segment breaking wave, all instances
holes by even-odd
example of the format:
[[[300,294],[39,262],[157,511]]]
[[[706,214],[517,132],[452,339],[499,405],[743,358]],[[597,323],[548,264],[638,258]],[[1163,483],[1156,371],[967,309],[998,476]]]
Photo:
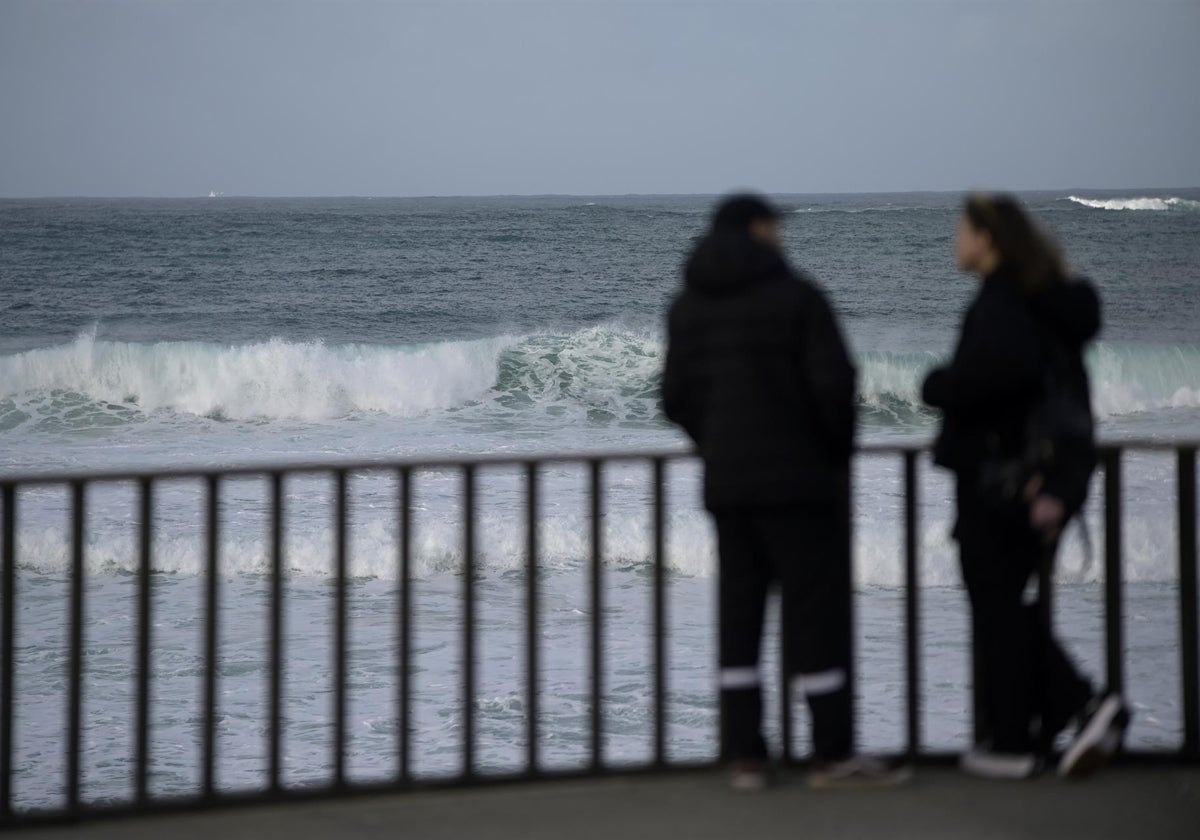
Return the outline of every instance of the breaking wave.
[[[243,346],[178,341],[149,344],[101,341],[88,332],[69,344],[0,357],[0,433],[32,423],[42,430],[79,430],[127,424],[161,413],[234,421],[330,421],[371,414],[403,418],[475,408],[514,415],[529,411],[604,422],[664,424],[658,397],[662,347],[658,338],[615,328],[594,327],[564,334],[549,333],[403,347],[273,340]],[[1095,408],[1101,418],[1164,410],[1200,408],[1200,345],[1099,345],[1089,353]],[[925,426],[934,416],[920,400],[920,382],[939,357],[931,353],[875,353],[859,355],[859,404],[869,425]]]
[[[1195,211],[1200,210],[1200,201],[1174,197],[1159,198],[1155,197],[1120,198],[1110,199],[1091,199],[1074,196],[1068,196],[1068,200],[1086,207],[1105,210],[1154,211]]]
[[[1100,418],[1111,418],[1162,410],[1200,408],[1200,345],[1141,345],[1099,343],[1088,351],[1087,362],[1091,379],[1094,412]],[[889,417],[902,423],[915,417],[933,417],[920,398],[920,387],[926,372],[941,360],[934,354],[867,353],[859,357],[859,404],[871,414]]]
[[[495,383],[497,357],[516,340],[504,337],[403,348],[368,345],[330,346],[320,342],[290,342],[278,339],[247,345],[224,345],[195,342],[135,343],[100,341],[88,332],[71,343],[0,358],[0,430],[6,427],[4,412],[51,412],[69,417],[88,408],[97,424],[161,412],[234,420],[327,420],[370,411],[404,417],[457,406],[486,395]]]

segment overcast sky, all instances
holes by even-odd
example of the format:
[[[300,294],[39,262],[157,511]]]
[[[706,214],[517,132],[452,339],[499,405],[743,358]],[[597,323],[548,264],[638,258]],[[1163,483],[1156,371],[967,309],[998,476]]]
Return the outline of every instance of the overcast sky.
[[[672,0],[457,0],[370,2],[347,0],[0,0],[0,196],[124,195],[409,195],[713,193],[744,185],[774,192],[1171,187],[1200,186],[1200,0],[862,0],[753,2]]]

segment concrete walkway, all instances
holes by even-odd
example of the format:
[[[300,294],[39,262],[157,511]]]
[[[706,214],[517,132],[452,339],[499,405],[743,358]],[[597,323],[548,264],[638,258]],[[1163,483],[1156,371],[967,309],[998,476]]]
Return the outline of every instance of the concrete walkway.
[[[15,838],[205,839],[412,838],[559,840],[704,840],[720,838],[882,838],[886,840],[915,840],[1015,838],[1119,838],[1131,840],[1200,839],[1200,768],[1125,768],[1112,770],[1086,783],[1064,783],[1052,778],[1020,784],[973,781],[947,769],[922,769],[910,785],[892,790],[861,792],[811,792],[795,776],[763,794],[734,794],[726,788],[724,776],[708,773],[553,782],[476,789],[362,797],[342,800],[228,809],[204,813],[105,821],[74,827],[44,828],[10,833]]]

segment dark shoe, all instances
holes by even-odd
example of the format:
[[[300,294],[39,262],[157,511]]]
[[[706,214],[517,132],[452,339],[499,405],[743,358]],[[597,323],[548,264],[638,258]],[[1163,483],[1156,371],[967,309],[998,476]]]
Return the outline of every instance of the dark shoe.
[[[912,775],[910,766],[867,755],[859,755],[838,761],[814,761],[806,777],[806,784],[813,789],[857,789],[895,786],[908,781]]]
[[[765,761],[757,760],[744,760],[734,762],[731,767],[729,781],[731,789],[737,792],[758,792],[767,788],[770,782],[770,775],[769,766]]]
[[[962,754],[959,761],[960,770],[976,777],[998,780],[1023,780],[1031,778],[1037,774],[1041,768],[1041,762],[1034,753],[1010,753],[993,751],[988,746],[978,745]]]
[[[1086,778],[1105,766],[1120,747],[1131,717],[1121,697],[1113,691],[1101,697],[1093,698],[1083,710],[1079,730],[1064,754],[1058,766],[1058,776],[1065,778]]]

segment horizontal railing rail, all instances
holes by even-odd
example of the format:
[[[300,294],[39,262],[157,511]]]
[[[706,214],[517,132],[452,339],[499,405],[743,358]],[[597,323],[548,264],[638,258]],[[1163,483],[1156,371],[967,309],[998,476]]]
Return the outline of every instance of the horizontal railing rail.
[[[0,477],[0,826],[289,798],[604,773],[688,769],[699,765],[669,758],[667,716],[667,463],[695,458],[689,450],[672,450],[398,459],[25,474]],[[132,801],[112,806],[85,802],[81,796],[83,723],[86,520],[87,487],[117,482],[134,483],[137,495],[137,522]],[[63,806],[39,812],[16,806],[13,795],[16,680],[19,490],[52,485],[68,488],[69,594],[66,662],[67,714],[63,735],[64,778],[32,781],[64,790]],[[194,795],[157,797],[150,791],[154,567],[155,491],[162,483],[200,479],[203,490],[202,715],[199,750],[199,786]],[[222,485],[231,478],[265,477],[268,503],[267,750],[265,790],[222,791],[216,783],[220,621],[219,612]],[[287,658],[284,628],[285,478],[315,473],[332,476],[333,590],[332,652],[333,714],[328,783],[299,789],[283,784],[283,679]],[[433,471],[457,471],[461,479],[462,547],[460,654],[462,756],[459,774],[435,782],[415,775],[412,767],[413,582],[413,476]],[[353,782],[347,775],[349,542],[351,534],[349,478],[366,473],[388,473],[396,478],[397,567],[395,656],[396,774],[388,782]],[[587,634],[587,760],[583,770],[554,772],[542,768],[538,686],[543,664],[539,654],[540,588],[538,514],[543,468],[554,465],[582,465],[586,474],[588,627]],[[497,774],[480,769],[475,701],[478,685],[478,534],[479,473],[494,468],[516,468],[523,479],[525,547],[524,586],[524,769]],[[605,670],[604,473],[609,464],[649,464],[650,626],[650,761],[633,767],[606,759],[603,707]],[[1200,762],[1200,685],[1198,681],[1196,456],[1200,441],[1111,441],[1100,448],[1103,477],[1105,665],[1108,687],[1123,689],[1125,656],[1122,580],[1122,459],[1127,452],[1176,454],[1182,747],[1131,755],[1130,761]],[[941,761],[948,756],[926,751],[921,727],[922,667],[920,591],[919,476],[926,445],[904,442],[863,445],[859,456],[898,458],[902,467],[903,523],[905,755],[914,760]],[[791,700],[785,678],[780,696],[784,759],[791,761]]]
[[[255,476],[276,473],[301,474],[343,472],[365,472],[404,469],[423,470],[455,469],[467,466],[484,467],[519,467],[534,463],[541,465],[579,464],[594,461],[618,463],[623,462],[651,462],[657,459],[673,460],[695,458],[696,452],[682,447],[677,449],[626,449],[540,454],[511,453],[379,459],[249,463],[232,466],[191,466],[158,468],[79,471],[40,471],[0,475],[0,485],[24,485],[67,484],[80,481],[92,483],[99,482],[199,478],[217,475],[224,477]],[[1200,449],[1200,439],[1175,441],[1131,438],[1102,442],[1098,448],[1101,455],[1112,452],[1131,451],[1167,453]],[[856,446],[858,455],[877,456],[927,452],[930,444],[923,442],[903,442],[891,443],[869,442]]]

